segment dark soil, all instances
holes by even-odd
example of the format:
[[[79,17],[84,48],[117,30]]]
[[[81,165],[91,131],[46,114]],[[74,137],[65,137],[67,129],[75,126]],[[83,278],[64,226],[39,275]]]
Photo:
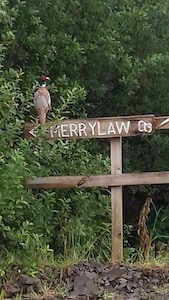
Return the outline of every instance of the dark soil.
[[[48,300],[67,299],[88,299],[95,300],[93,299],[118,300],[142,300],[146,299],[153,300],[169,300],[169,267],[161,268],[132,268],[119,265],[115,265],[113,266],[108,264],[104,265],[94,263],[84,262],[73,267],[62,269],[62,270],[47,268],[41,272],[37,278],[32,278],[23,274],[19,274],[16,280],[14,280],[11,284],[9,280],[4,284],[4,287],[6,292],[5,299],[15,299],[17,294],[22,294],[21,298],[16,299],[25,299],[27,300],[34,299]]]

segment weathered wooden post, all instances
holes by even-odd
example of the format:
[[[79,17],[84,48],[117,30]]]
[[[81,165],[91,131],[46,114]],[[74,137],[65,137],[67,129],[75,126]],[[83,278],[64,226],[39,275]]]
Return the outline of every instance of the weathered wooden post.
[[[111,244],[112,242],[111,261],[114,262],[119,262],[123,260],[123,208],[122,191],[122,187],[120,184],[119,186],[115,186],[111,187],[111,211],[112,233]],[[111,168],[111,174],[122,174],[122,139],[120,136],[110,140],[110,146]]]

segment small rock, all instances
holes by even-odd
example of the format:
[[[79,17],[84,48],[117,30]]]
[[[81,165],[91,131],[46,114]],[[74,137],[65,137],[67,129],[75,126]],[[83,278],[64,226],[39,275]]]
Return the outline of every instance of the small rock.
[[[142,273],[137,271],[133,274],[133,276],[134,280],[138,280],[139,279],[142,277]]]
[[[98,289],[97,285],[93,280],[88,278],[85,276],[79,276],[78,278],[77,276],[74,282],[74,293],[76,296],[87,295],[97,295],[98,291]]]
[[[15,284],[8,289],[8,294],[9,296],[13,296],[15,294],[20,292],[21,290],[20,286],[19,285],[15,283]]]
[[[27,275],[21,274],[20,273],[18,280],[18,284],[21,285],[35,285],[33,284],[37,283],[37,279]]]
[[[143,284],[143,280],[141,278],[138,282],[138,283],[142,288]]]
[[[104,273],[104,275],[110,280],[108,281],[112,281],[117,278],[121,278],[124,273],[126,272],[124,268],[122,267],[123,268],[118,267],[114,267],[111,271],[110,269],[109,271]]]
[[[91,279],[95,279],[98,278],[98,274],[94,272],[85,271],[86,278],[87,277]]]
[[[71,282],[67,283],[66,285],[68,292],[72,291],[73,289],[73,283]]]
[[[121,278],[119,279],[120,285],[119,286],[122,290],[125,286],[126,288],[127,283],[127,279],[123,278]]]

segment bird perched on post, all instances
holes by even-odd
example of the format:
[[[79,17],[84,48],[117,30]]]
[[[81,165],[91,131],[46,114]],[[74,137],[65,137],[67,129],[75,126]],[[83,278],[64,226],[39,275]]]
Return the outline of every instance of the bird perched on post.
[[[39,119],[39,123],[41,124],[45,124],[46,122],[46,115],[49,109],[51,109],[51,99],[50,94],[46,87],[46,81],[49,80],[50,80],[50,78],[45,76],[46,75],[41,75],[39,79],[39,83],[40,85],[39,89],[35,92],[34,97],[34,103],[35,111]]]

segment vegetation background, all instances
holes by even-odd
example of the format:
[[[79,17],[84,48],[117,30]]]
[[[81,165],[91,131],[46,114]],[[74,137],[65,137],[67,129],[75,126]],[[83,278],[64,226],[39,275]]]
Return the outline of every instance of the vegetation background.
[[[62,0],[23,1],[19,0],[0,0],[0,7],[0,121],[0,252],[3,259],[7,257],[6,264],[10,266],[18,261],[28,273],[33,272],[38,264],[53,253],[57,255],[75,255],[76,251],[84,255],[104,261],[110,256],[110,198],[108,189],[54,190],[50,191],[40,190],[34,191],[25,189],[23,183],[25,177],[38,176],[88,174],[106,174],[110,171],[109,152],[109,141],[93,140],[47,142],[42,139],[25,140],[22,135],[24,121],[35,121],[32,104],[33,93],[36,89],[38,76],[43,73],[50,75],[51,81],[49,88],[51,94],[53,110],[47,115],[50,120],[57,120],[64,118],[77,118],[142,114],[168,115],[169,107],[169,0]],[[148,194],[152,197],[153,203],[149,219],[149,227],[152,239],[166,241],[168,237],[169,215],[169,186],[140,186],[124,188],[124,211],[126,246],[138,247],[137,240],[129,237],[133,225],[135,230],[140,209]],[[155,133],[150,137],[126,138],[123,142],[123,172],[156,171],[168,170],[169,162],[169,140],[168,131]],[[3,277],[5,268],[0,268]]]

